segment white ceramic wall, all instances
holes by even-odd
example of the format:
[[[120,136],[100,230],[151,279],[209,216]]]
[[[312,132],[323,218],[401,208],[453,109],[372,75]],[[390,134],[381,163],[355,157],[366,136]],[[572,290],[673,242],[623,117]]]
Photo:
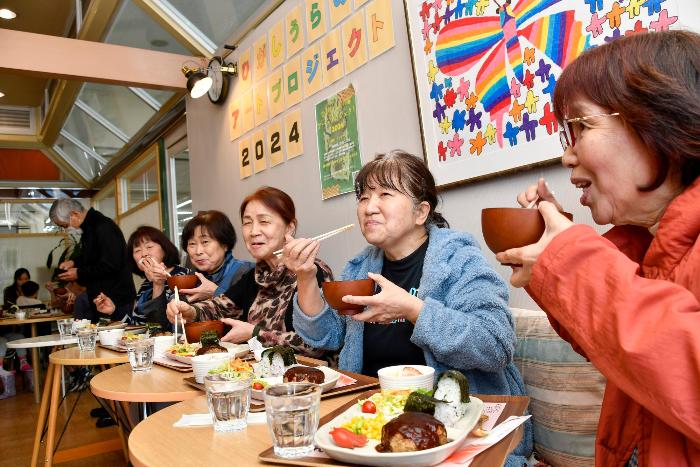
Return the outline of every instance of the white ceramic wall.
[[[289,193],[296,202],[300,236],[312,236],[355,221],[355,199],[352,193],[322,202],[315,135],[314,104],[351,84],[356,88],[362,161],[371,160],[376,153],[400,148],[421,156],[423,154],[403,1],[393,0],[393,9],[396,47],[301,103],[305,155],[240,181],[237,162],[237,143],[230,142],[227,114],[227,103],[221,106],[212,105],[206,97],[196,100],[188,98],[187,111],[191,188],[194,210],[219,209],[230,215],[239,236],[241,231],[238,210],[241,200],[261,185],[273,185]],[[483,242],[480,224],[480,210],[485,207],[514,206],[516,194],[543,174],[566,209],[574,213],[576,222],[592,224],[590,213],[578,204],[580,194],[568,183],[568,171],[558,166],[549,166],[469,184],[443,191],[441,210],[453,228],[470,232],[481,242],[485,255],[506,280],[510,275],[510,269],[499,265]],[[325,241],[319,255],[339,274],[347,260],[366,245],[358,229]],[[257,31],[266,31],[299,1],[286,1],[258,27]],[[529,308],[537,307],[523,290],[511,289],[511,306]],[[254,32],[242,41],[238,50],[249,48],[262,32]],[[236,257],[250,257],[240,241],[235,250]]]

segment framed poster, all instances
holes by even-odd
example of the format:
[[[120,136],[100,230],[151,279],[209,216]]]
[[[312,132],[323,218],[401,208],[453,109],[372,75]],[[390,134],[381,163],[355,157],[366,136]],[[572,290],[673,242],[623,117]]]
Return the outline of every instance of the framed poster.
[[[352,85],[330,97],[316,104],[316,118],[319,165],[323,200],[331,197],[354,191],[354,185],[355,177],[362,165],[359,147],[359,142],[355,93],[354,89]]]
[[[553,114],[552,100],[555,84],[563,68],[587,48],[603,44],[625,35],[697,24],[698,7],[681,0],[664,0],[632,1],[628,6],[614,0],[483,0],[430,1],[407,0],[405,4],[417,91],[424,150],[427,162],[439,187],[460,183],[559,159],[562,152],[558,136],[559,126]]]

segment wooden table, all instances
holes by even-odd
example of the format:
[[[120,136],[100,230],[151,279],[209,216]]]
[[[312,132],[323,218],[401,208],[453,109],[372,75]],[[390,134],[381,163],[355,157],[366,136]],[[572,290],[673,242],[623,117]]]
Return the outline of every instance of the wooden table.
[[[97,347],[94,352],[81,352],[77,346],[54,352],[50,355],[46,381],[46,387],[42,395],[38,421],[35,435],[31,466],[37,466],[42,435],[45,425],[48,425],[44,465],[51,467],[54,461],[58,462],[65,460],[82,458],[104,452],[115,450],[115,440],[117,449],[125,449],[126,445],[125,440],[116,439],[81,447],[56,452],[54,457],[57,412],[59,403],[60,387],[60,376],[63,366],[81,366],[112,365],[124,363],[128,361],[127,353],[119,353]],[[45,419],[48,410],[48,421]]]
[[[147,372],[132,372],[130,365],[121,365],[105,371],[93,377],[90,383],[93,394],[102,398],[116,401],[133,402],[179,402],[199,396],[202,392],[184,382],[182,378],[194,376],[192,372],[184,373],[162,367],[154,364],[152,369]]]
[[[37,337],[37,333],[36,324],[38,323],[55,321],[73,317],[70,315],[61,314],[57,315],[43,316],[23,319],[9,318],[0,318],[0,326],[20,325],[31,324],[31,337]],[[31,347],[32,351],[32,362],[34,381],[34,388],[35,402],[39,404],[41,391],[40,389],[41,379],[41,366],[39,363],[39,347]],[[8,344],[8,348],[14,348],[9,342]]]
[[[231,433],[215,433],[212,426],[177,428],[172,426],[183,414],[208,413],[206,396],[200,396],[161,410],[139,424],[133,430],[129,439],[129,458],[135,467],[145,467],[169,465],[218,465],[224,462],[231,462],[231,456],[235,455],[235,465],[271,465],[261,462],[258,458],[259,453],[272,446],[272,441],[266,424],[251,424],[243,431]],[[471,466],[476,467],[490,467],[502,465],[507,454],[515,448],[522,437],[522,426],[494,446],[477,456]],[[499,402],[508,401],[509,403],[499,421],[512,414],[522,415],[528,405],[528,398],[515,396],[477,396],[486,401]],[[322,417],[345,404],[349,403],[359,395],[355,393],[321,400],[320,412]]]

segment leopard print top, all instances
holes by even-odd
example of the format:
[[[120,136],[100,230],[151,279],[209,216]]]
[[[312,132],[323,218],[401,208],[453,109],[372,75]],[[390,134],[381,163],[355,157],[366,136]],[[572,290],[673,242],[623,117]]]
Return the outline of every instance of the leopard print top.
[[[255,285],[246,280],[246,276],[231,286],[225,294],[193,304],[197,314],[196,321],[212,320],[223,318],[231,318],[243,320],[262,327],[257,337],[264,347],[283,345],[293,348],[295,353],[315,358],[321,358],[333,362],[337,360],[337,355],[329,355],[328,351],[308,346],[292,328],[292,302],[297,284],[296,275],[282,264],[273,270],[266,262],[260,262],[255,265],[254,280],[257,285],[257,292],[248,308],[245,304],[245,298],[240,298],[236,304],[235,298],[244,296],[255,289]],[[324,281],[333,281],[333,276],[330,267],[317,258],[315,262],[318,269],[317,279]]]

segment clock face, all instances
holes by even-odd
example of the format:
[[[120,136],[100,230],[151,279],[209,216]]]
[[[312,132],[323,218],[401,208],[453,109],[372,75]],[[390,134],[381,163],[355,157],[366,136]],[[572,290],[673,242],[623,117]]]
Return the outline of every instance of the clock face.
[[[220,103],[225,100],[228,88],[227,83],[228,76],[224,76],[221,70],[222,62],[219,57],[215,57],[209,62],[207,75],[211,78],[213,82],[211,87],[208,91],[209,100],[214,103]]]

